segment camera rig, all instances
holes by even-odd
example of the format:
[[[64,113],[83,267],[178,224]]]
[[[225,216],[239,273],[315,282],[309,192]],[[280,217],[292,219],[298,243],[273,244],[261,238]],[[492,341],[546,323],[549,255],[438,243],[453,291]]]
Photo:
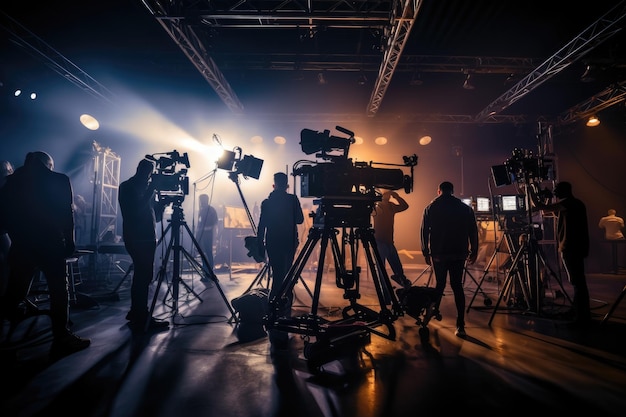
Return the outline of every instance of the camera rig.
[[[293,176],[301,176],[301,197],[317,197],[313,203],[318,206],[307,239],[283,281],[277,294],[270,299],[269,311],[263,322],[267,328],[304,335],[305,345],[304,353],[312,370],[318,370],[321,365],[336,356],[362,347],[369,342],[371,333],[394,341],[396,335],[393,323],[398,317],[404,315],[403,307],[395,294],[377,246],[370,218],[377,202],[383,198],[377,189],[403,189],[408,193],[413,189],[413,170],[417,163],[417,155],[403,157],[404,164],[385,164],[410,167],[410,175],[406,175],[402,169],[386,169],[373,167],[373,162],[368,164],[354,163],[348,157],[349,146],[354,142],[354,133],[337,125],[336,129],[349,137],[330,136],[330,131],[317,132],[307,129],[301,131],[301,146],[304,153],[315,154],[321,162],[300,160],[293,165]],[[285,317],[279,316],[318,242],[320,244],[319,257],[310,312],[299,316]],[[336,286],[344,291],[343,298],[349,302],[343,309],[340,319],[332,321],[318,315],[326,252],[329,244],[334,262]],[[358,250],[362,245],[381,310],[360,304],[360,280],[361,268],[358,264]]]
[[[175,150],[169,152],[146,155],[145,159],[155,162],[155,171],[151,176],[151,183],[157,194],[158,202],[163,206],[173,203],[180,205],[189,193],[189,180],[187,174],[190,167],[189,159],[187,153],[181,154]]]

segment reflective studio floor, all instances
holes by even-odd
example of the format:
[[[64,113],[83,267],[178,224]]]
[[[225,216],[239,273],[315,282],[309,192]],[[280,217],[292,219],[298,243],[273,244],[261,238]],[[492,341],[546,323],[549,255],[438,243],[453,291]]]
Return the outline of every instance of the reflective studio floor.
[[[588,275],[594,320],[588,328],[573,328],[561,313],[567,312],[569,284],[553,277],[546,281],[545,294],[539,314],[508,300],[503,288],[507,275],[479,268],[466,270],[467,337],[455,337],[455,313],[452,295],[448,287],[441,305],[442,320],[431,319],[425,326],[407,314],[392,323],[396,333],[394,341],[371,333],[369,342],[326,359],[321,366],[311,367],[304,352],[306,343],[300,334],[292,334],[288,349],[273,351],[266,336],[244,338],[239,332],[229,303],[248,289],[267,285],[258,264],[242,263],[215,270],[218,281],[202,282],[196,274],[184,272],[178,285],[171,286],[171,275],[153,283],[155,316],[171,321],[170,331],[153,334],[132,335],[124,319],[129,305],[129,278],[125,279],[121,262],[104,277],[80,279],[71,313],[74,333],[92,340],[90,348],[53,362],[47,358],[51,340],[48,317],[40,314],[21,323],[7,341],[7,323],[3,324],[1,416],[212,416],[247,417],[282,416],[416,416],[456,410],[487,415],[526,415],[574,411],[622,417],[626,411],[626,302],[618,301],[626,282],[623,273]],[[338,319],[347,303],[336,284],[333,271],[323,274],[318,315],[330,321]],[[309,313],[312,299],[305,287],[315,288],[315,268],[307,267],[302,275],[302,283],[295,286],[294,314]],[[414,286],[435,285],[426,265],[406,264],[408,275]],[[369,273],[362,272],[360,304],[377,309]],[[45,295],[36,300],[45,309]],[[170,296],[178,291],[176,301]]]

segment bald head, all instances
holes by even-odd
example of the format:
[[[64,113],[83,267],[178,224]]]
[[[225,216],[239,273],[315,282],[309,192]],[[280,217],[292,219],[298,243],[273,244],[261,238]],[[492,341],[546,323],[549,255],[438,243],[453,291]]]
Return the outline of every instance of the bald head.
[[[41,163],[50,170],[53,170],[54,166],[54,161],[52,157],[48,153],[41,151],[35,151],[27,153],[25,160],[24,165],[31,165],[34,163]]]

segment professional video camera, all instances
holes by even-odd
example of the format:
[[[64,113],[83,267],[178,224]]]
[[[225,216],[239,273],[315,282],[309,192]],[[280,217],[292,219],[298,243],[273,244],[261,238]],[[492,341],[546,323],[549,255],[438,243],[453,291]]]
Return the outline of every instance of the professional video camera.
[[[411,193],[413,186],[413,177],[405,174],[401,169],[388,169],[371,167],[376,163],[354,162],[348,156],[349,147],[354,141],[354,133],[340,126],[336,126],[337,130],[350,136],[346,138],[331,135],[329,130],[318,132],[305,128],[301,132],[301,150],[308,155],[316,153],[316,157],[327,162],[316,163],[309,161],[300,161],[294,165],[293,175],[301,177],[301,197],[339,197],[374,196],[376,188],[393,190],[404,189],[406,193]],[[407,166],[413,168],[417,163],[417,155],[403,156],[404,164],[383,164],[386,165]]]
[[[188,153],[181,154],[175,150],[171,152],[159,153],[145,156],[144,158],[155,162],[155,171],[151,176],[151,182],[152,186],[156,191],[160,202],[166,204],[170,202],[181,202],[189,192],[189,180],[187,174],[190,167]]]
[[[515,182],[519,184],[527,184],[531,182],[535,182],[550,181],[555,179],[555,168],[553,159],[533,155],[532,150],[527,150],[516,148],[512,152],[512,156],[502,165],[492,166],[492,173],[496,186],[509,185]]]

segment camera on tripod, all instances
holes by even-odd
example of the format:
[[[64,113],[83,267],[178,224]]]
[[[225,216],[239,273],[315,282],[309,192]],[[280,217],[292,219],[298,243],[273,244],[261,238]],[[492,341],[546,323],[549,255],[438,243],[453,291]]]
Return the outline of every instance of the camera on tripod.
[[[321,197],[328,196],[337,197],[374,196],[376,188],[393,190],[402,189],[407,193],[412,192],[413,182],[412,176],[407,175],[400,169],[374,168],[371,163],[354,162],[348,157],[349,147],[354,141],[354,133],[340,126],[336,126],[337,130],[350,136],[346,138],[331,135],[329,130],[318,132],[308,129],[302,129],[300,143],[303,152],[308,155],[316,153],[316,157],[327,162],[304,164],[294,168],[293,175],[301,177],[301,197]],[[403,156],[403,166],[413,167],[417,165],[417,155]]]
[[[171,152],[159,153],[145,156],[145,158],[155,162],[155,171],[151,176],[151,184],[157,193],[160,203],[167,204],[171,202],[176,202],[180,203],[189,192],[189,180],[187,174],[190,167],[188,153],[181,154],[175,150]]]
[[[550,181],[555,179],[556,176],[554,162],[552,159],[539,156],[535,156],[531,150],[515,148],[512,152],[512,156],[502,165],[492,166],[492,175],[496,186],[510,185],[514,183],[525,184],[532,182]]]

